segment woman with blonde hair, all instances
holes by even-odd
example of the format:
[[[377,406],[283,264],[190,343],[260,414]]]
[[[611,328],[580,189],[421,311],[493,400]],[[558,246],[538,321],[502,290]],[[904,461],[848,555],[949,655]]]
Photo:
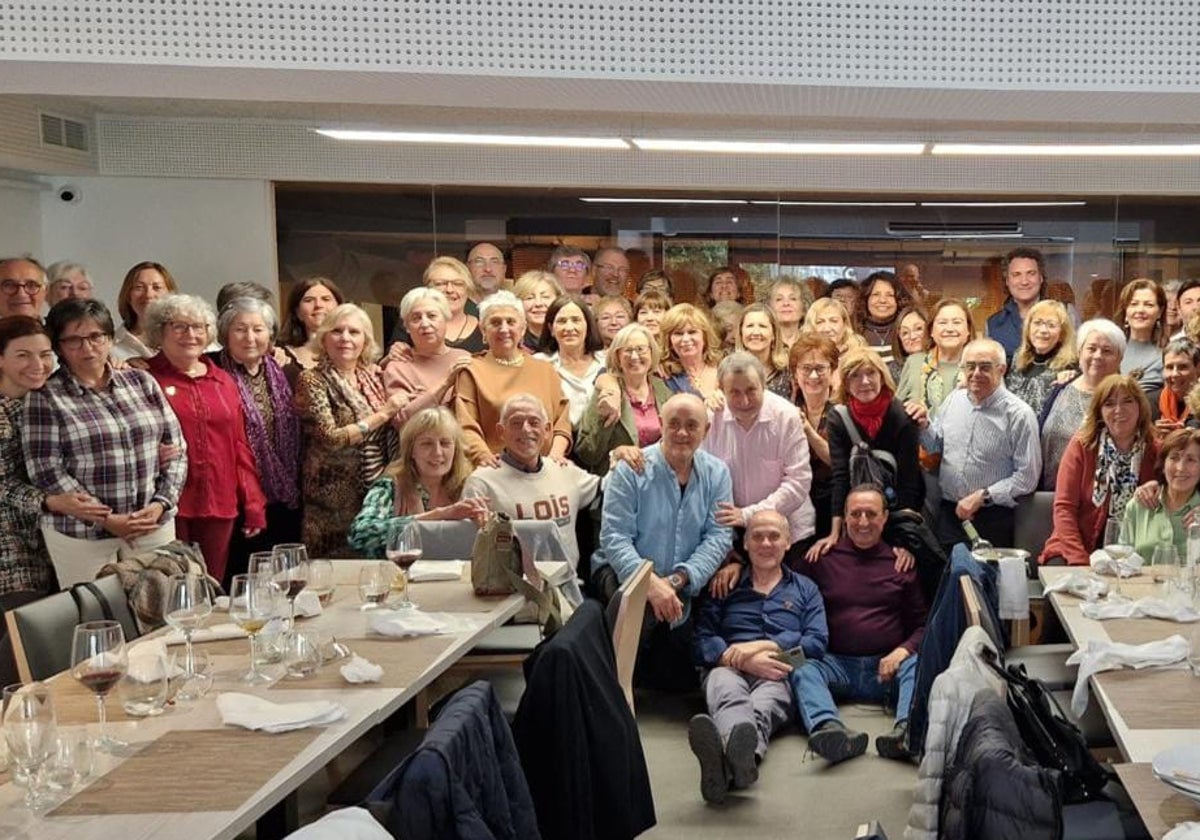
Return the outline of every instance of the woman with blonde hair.
[[[779,338],[785,347],[790,348],[800,333],[806,314],[806,309],[811,299],[808,288],[801,282],[789,277],[784,277],[775,281],[769,289],[766,298],[767,304],[776,317],[779,327]]]
[[[722,357],[721,342],[711,321],[701,309],[691,304],[677,304],[667,311],[661,322],[660,348],[664,377],[668,388],[675,393],[692,393],[702,398],[712,410],[725,405],[719,385],[717,367]]]
[[[521,345],[524,350],[531,354],[538,351],[546,324],[546,314],[553,302],[564,294],[563,288],[556,276],[552,272],[541,270],[532,270],[524,273],[514,281],[512,292],[522,304],[525,330]]]
[[[851,316],[844,304],[835,298],[821,298],[811,303],[804,320],[804,329],[821,335],[832,341],[841,353],[845,353],[852,349],[867,347],[865,340],[854,332]]]
[[[1005,378],[1006,387],[1026,402],[1038,413],[1052,388],[1062,377],[1064,371],[1074,371],[1077,361],[1074,328],[1065,306],[1056,300],[1044,299],[1031,307],[1024,322],[1020,343]]]
[[[394,418],[409,400],[403,391],[387,397],[377,362],[379,355],[370,320],[364,311],[354,304],[342,304],[328,313],[310,340],[318,365],[300,374],[296,389],[296,405],[301,417],[304,445],[302,476],[304,540],[312,556],[332,556],[347,548],[347,532],[362,503],[368,486],[379,478],[395,450]]]
[[[748,306],[741,313],[735,333],[735,346],[737,350],[745,350],[759,359],[767,372],[766,389],[791,401],[793,388],[788,349],[780,339],[780,329],[774,313],[764,304],[756,303]]]
[[[462,497],[463,484],[474,469],[466,454],[461,427],[447,408],[440,406],[421,410],[408,419],[401,432],[397,457],[367,491],[361,509],[349,527],[349,544],[366,557],[384,557],[389,532],[414,520],[448,521],[470,519],[480,525],[487,514],[486,499]]]

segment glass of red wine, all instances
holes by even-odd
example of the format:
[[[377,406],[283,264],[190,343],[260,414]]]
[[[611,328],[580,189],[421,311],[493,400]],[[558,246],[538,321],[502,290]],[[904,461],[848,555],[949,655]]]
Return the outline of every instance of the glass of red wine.
[[[99,735],[96,741],[96,748],[114,755],[128,755],[130,744],[113,738],[106,731],[106,696],[126,673],[128,662],[126,643],[121,624],[113,620],[84,622],[75,627],[72,643],[72,676],[96,695],[99,726]]]
[[[290,614],[289,632],[295,632],[295,599],[307,586],[308,570],[308,559],[306,545],[298,543],[287,543],[274,546],[272,553],[274,577],[290,606]]]
[[[410,609],[415,607],[409,596],[408,570],[422,555],[422,545],[420,531],[415,522],[394,525],[389,532],[385,557],[399,567],[403,588],[403,600],[395,606],[400,609]]]

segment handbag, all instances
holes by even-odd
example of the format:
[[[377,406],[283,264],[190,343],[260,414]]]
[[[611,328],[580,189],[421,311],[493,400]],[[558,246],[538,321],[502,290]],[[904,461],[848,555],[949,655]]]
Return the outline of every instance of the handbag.
[[[471,577],[475,594],[479,596],[495,596],[519,593],[524,595],[527,602],[536,605],[538,624],[542,626],[544,637],[553,634],[562,624],[561,610],[554,590],[544,586],[531,556],[525,556],[515,535],[511,518],[503,512],[493,512],[475,536],[471,557]]]
[[[880,449],[872,449],[860,434],[847,406],[838,405],[834,407],[846,429],[851,442],[851,450],[849,458],[849,468],[850,486],[854,487],[863,484],[872,484],[878,486],[883,493],[889,509],[894,509],[897,502],[896,484],[898,468],[895,458],[891,453]]]

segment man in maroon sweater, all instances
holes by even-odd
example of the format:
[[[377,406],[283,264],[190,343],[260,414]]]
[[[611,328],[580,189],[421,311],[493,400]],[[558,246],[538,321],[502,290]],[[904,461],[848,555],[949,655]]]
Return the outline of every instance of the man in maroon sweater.
[[[809,733],[809,749],[834,764],[865,753],[869,735],[848,730],[839,719],[834,698],[870,702],[895,703],[895,729],[876,739],[876,749],[883,758],[906,759],[907,721],[915,683],[917,655],[928,611],[914,570],[897,571],[895,553],[881,538],[888,515],[883,493],[872,485],[859,485],[848,494],[845,506],[846,535],[823,557],[798,569],[817,584],[825,604],[829,635],[828,649],[821,659],[811,659],[791,673],[790,679],[802,723]]]

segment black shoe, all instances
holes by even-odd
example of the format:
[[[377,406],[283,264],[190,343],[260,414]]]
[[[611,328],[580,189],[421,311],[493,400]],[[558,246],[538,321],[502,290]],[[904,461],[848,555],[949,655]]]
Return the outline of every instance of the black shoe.
[[[703,799],[707,802],[717,804],[723,802],[729,788],[729,779],[726,771],[724,750],[721,738],[713,719],[704,713],[693,717],[689,723],[688,736],[689,746],[699,761],[701,774],[701,791]]]
[[[889,759],[903,761],[911,761],[911,754],[907,747],[908,724],[906,720],[896,724],[890,733],[876,737],[875,746],[878,756]]]
[[[757,740],[757,733],[754,725],[748,722],[735,724],[731,731],[725,747],[725,757],[732,776],[731,786],[736,789],[742,789],[748,787],[757,781],[758,776],[756,752]]]
[[[831,763],[836,764],[861,755],[865,753],[869,739],[867,733],[849,730],[839,721],[830,721],[823,724],[810,734],[808,744],[810,750]]]

